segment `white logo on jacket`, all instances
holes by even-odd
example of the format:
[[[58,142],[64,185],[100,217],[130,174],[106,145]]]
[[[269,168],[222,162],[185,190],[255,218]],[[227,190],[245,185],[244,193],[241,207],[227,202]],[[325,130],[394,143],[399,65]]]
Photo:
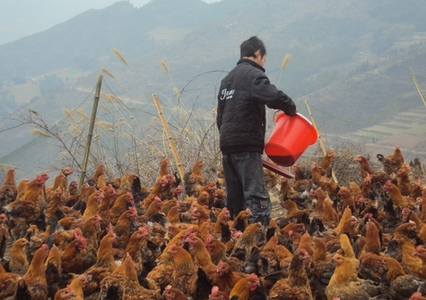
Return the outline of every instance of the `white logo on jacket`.
[[[221,91],[221,95],[219,99],[221,100],[225,100],[232,99],[233,95],[235,91],[235,89],[231,90],[228,91],[226,88]]]

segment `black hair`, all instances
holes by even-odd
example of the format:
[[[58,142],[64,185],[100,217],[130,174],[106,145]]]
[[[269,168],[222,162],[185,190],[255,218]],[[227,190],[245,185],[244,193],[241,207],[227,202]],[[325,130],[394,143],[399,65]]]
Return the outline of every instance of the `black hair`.
[[[260,40],[257,36],[253,36],[243,42],[240,46],[240,58],[247,57],[255,57],[255,52],[260,49],[261,55],[262,58],[266,53],[266,49],[264,44],[262,40]]]

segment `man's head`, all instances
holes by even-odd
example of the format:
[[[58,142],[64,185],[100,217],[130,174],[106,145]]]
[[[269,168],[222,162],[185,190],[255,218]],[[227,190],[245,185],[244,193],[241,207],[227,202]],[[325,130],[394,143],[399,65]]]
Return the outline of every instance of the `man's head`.
[[[253,36],[243,42],[240,46],[240,57],[242,58],[246,58],[250,59],[254,61],[258,64],[263,67],[264,64],[266,60],[266,49],[264,44],[262,40],[260,40],[257,36]]]

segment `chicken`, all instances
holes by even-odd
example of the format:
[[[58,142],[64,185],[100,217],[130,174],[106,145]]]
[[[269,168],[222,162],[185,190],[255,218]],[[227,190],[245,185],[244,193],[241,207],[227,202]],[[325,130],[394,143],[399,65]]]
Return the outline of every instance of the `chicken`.
[[[396,259],[386,256],[382,258],[386,266],[386,281],[389,288],[388,293],[393,299],[398,300],[403,300],[407,299],[415,292],[419,291],[424,294],[426,293],[426,284],[424,280],[411,274],[407,274],[404,270],[402,266]]]
[[[233,228],[242,232],[246,229],[249,224],[249,218],[253,216],[253,215],[250,209],[247,208],[247,209],[240,211],[234,219],[233,223],[232,224],[232,228]]]
[[[22,276],[19,274],[7,272],[6,271],[1,263],[0,264],[0,299],[13,299],[11,298],[15,293],[16,287],[19,281],[21,280]]]
[[[137,276],[133,261],[130,255],[127,254],[123,263],[110,274],[104,277],[100,283],[99,299],[107,299],[112,296],[117,299],[130,300],[137,299],[156,300],[160,299],[159,291],[146,289],[140,285]]]
[[[310,210],[306,209],[299,209],[296,203],[297,202],[295,202],[291,200],[287,200],[281,204],[283,208],[285,208],[287,213],[287,217],[291,219],[295,219],[296,222],[302,222],[304,219],[309,218]]]
[[[87,279],[85,275],[79,275],[77,276],[71,280],[70,286],[73,288],[75,294],[75,298],[72,299],[74,300],[84,300],[84,293],[83,289],[87,284]]]
[[[208,251],[213,264],[218,264],[220,260],[225,260],[226,258],[226,247],[224,243],[220,240],[219,239],[215,239],[211,234],[208,234],[205,239],[205,244],[206,248]]]
[[[328,284],[330,279],[334,272],[335,266],[332,262],[332,254],[327,252],[326,244],[323,238],[318,237],[314,237],[313,240],[314,248],[314,252],[310,258],[308,268],[308,272],[313,299],[326,299],[325,290]]]
[[[250,224],[236,241],[232,252],[230,256],[234,256],[238,258],[242,261],[246,261],[249,256],[252,252],[253,248],[257,248],[257,244],[260,236],[258,235],[262,233],[262,224],[260,222],[256,223]]]
[[[323,224],[329,228],[334,228],[338,225],[339,221],[338,215],[336,210],[335,210],[333,206],[333,202],[330,198],[326,198],[323,202],[323,206],[322,210],[321,217]]]
[[[217,272],[217,274],[213,279],[213,284],[219,288],[220,290],[225,292],[229,294],[230,293],[232,289],[239,280],[243,278],[246,278],[250,275],[245,273],[237,271],[232,270],[232,269],[229,263],[225,261],[219,261],[216,272]]]
[[[189,196],[198,196],[198,192],[200,188],[206,184],[206,183],[202,168],[205,164],[203,160],[198,160],[193,166],[191,172],[186,173],[184,177],[184,179],[185,193]]]
[[[178,289],[174,288],[170,285],[167,285],[163,292],[163,296],[164,296],[166,300],[188,300],[188,298],[183,292]]]
[[[41,175],[37,175],[35,179],[29,182],[26,190],[23,196],[15,200],[4,207],[6,214],[11,222],[12,232],[11,232],[14,239],[17,239],[23,236],[28,224],[35,222],[39,217],[41,213],[41,204],[44,200],[43,197],[44,177]]]
[[[313,162],[311,166],[311,180],[314,186],[317,187],[322,186],[323,182],[326,177],[321,174],[323,173],[322,171],[318,164],[315,162]]]
[[[266,300],[267,296],[258,276],[252,272],[248,277],[240,279],[235,285],[231,291],[229,295],[229,299],[238,300],[246,300],[253,299]]]
[[[383,168],[385,172],[389,175],[394,174],[396,174],[401,167],[404,162],[404,158],[400,148],[397,144],[394,149],[394,150],[393,154],[386,156],[385,156],[381,154],[377,154],[377,157],[379,161],[383,164]]]
[[[90,194],[87,200],[87,203],[83,214],[81,218],[80,219],[83,223],[85,219],[86,219],[98,214],[99,208],[100,203],[102,198],[104,198],[104,191],[102,190],[96,190],[96,191]]]
[[[66,300],[75,299],[75,293],[73,289],[69,284],[66,288],[63,288],[57,291],[54,296],[53,299],[54,300]]]
[[[384,190],[386,193],[390,198],[394,206],[397,207],[401,208],[407,206],[413,206],[414,208],[415,204],[414,201],[409,201],[410,199],[402,195],[401,192],[397,186],[389,180],[385,182],[384,186]]]
[[[195,264],[192,259],[191,254],[179,245],[173,244],[167,250],[171,256],[173,263],[173,270],[171,276],[170,284],[176,288],[180,290],[185,294],[190,296],[194,296],[196,291],[197,269]]]
[[[47,188],[46,187],[46,192],[48,200],[52,197],[49,195],[51,191],[55,191],[59,186],[61,190],[62,190],[65,198],[69,198],[68,183],[68,176],[72,174],[73,172],[72,168],[69,166],[67,166],[59,172],[59,173],[54,179],[53,185]]]
[[[28,291],[31,296],[30,300],[46,300],[48,293],[48,288],[45,273],[46,268],[45,265],[45,261],[49,253],[49,249],[47,245],[43,244],[36,252],[30,264],[28,271],[25,273],[17,287],[16,292],[16,299],[26,299],[24,298],[20,298],[20,292],[24,291]]]
[[[325,155],[322,160],[320,164],[321,172],[322,170],[322,175],[327,177],[331,177],[332,167],[332,160],[336,154],[334,150],[329,150]]]
[[[132,221],[134,220],[137,215],[137,211],[134,207],[130,207],[127,211],[123,212],[122,214],[117,221],[116,225],[113,227],[114,231],[117,236],[115,246],[119,249],[124,250],[126,247],[128,243],[131,232]],[[120,256],[122,257],[125,254],[123,253],[124,254]]]
[[[366,178],[368,174],[369,176],[370,174],[370,185],[373,185],[372,186],[377,182],[381,184],[384,184],[388,179],[389,181],[390,177],[387,173],[371,169],[370,165],[366,157],[360,155],[356,155],[355,157],[355,161],[358,161],[360,165],[361,171],[361,176],[362,180]]]
[[[313,298],[309,280],[305,270],[305,266],[308,262],[309,258],[309,254],[303,249],[301,249],[293,255],[290,266],[288,278],[279,279],[272,287],[269,293],[269,299],[274,300],[312,300]]]
[[[48,287],[48,297],[52,298],[61,287],[64,283],[62,279],[61,254],[59,249],[54,244],[50,249],[49,254],[45,262],[45,274],[46,280]]]
[[[0,187],[0,212],[4,212],[3,209],[4,206],[12,202],[17,198],[18,192],[15,179],[15,170],[10,168],[6,174],[3,184]]]
[[[100,286],[99,285],[103,278],[112,273],[116,269],[116,265],[114,259],[114,251],[113,244],[116,239],[116,235],[111,227],[106,235],[102,238],[100,244],[97,255],[97,259],[94,265],[87,269],[84,273],[88,279],[88,282],[84,289],[85,294],[91,294],[99,290]]]
[[[29,263],[25,249],[26,245],[30,242],[28,240],[24,238],[20,238],[13,243],[10,256],[9,268],[10,272],[18,274],[23,275],[27,272],[29,267]]]
[[[353,211],[355,211],[355,199],[354,195],[351,190],[347,187],[343,186],[341,186],[338,192],[338,196],[340,200],[341,201],[340,206],[344,209],[348,207]]]
[[[7,248],[9,248],[9,245],[11,241],[11,237],[9,233],[9,229],[6,225],[5,223],[6,223],[8,219],[5,213],[0,213],[0,261],[1,263],[4,259],[4,258]]]
[[[130,236],[129,241],[124,251],[132,257],[135,264],[135,268],[139,279],[141,280],[147,272],[144,268],[144,262],[141,249],[147,248],[147,240],[149,236],[149,232],[146,228],[141,226]]]
[[[350,259],[346,258],[339,254],[334,254],[333,259],[336,265],[335,270],[326,289],[326,295],[328,300],[337,297],[342,300],[357,299],[361,300],[364,299],[368,299],[382,292],[375,290],[370,282],[359,278],[357,272],[355,264]]]
[[[129,192],[119,196],[114,202],[112,207],[111,207],[109,211],[110,215],[110,222],[114,225],[116,224],[120,216],[131,207],[134,205],[134,200],[133,195]]]
[[[69,273],[75,273],[79,274],[85,271],[84,260],[84,256],[82,252],[87,245],[87,241],[84,236],[80,235],[78,231],[74,231],[74,238],[66,247],[61,257],[61,265],[64,272]]]
[[[398,170],[396,174],[397,176],[396,184],[400,191],[403,196],[410,196],[412,191],[414,187],[414,183],[412,183],[410,177],[410,173],[411,171],[409,166],[408,163],[404,163]]]

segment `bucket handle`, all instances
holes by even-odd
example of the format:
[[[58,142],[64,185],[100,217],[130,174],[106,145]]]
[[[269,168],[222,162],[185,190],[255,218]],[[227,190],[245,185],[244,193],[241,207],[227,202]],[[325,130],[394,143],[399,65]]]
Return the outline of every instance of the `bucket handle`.
[[[278,114],[282,112],[285,113],[281,110],[276,109],[273,114],[273,121],[275,126],[277,120]]]

